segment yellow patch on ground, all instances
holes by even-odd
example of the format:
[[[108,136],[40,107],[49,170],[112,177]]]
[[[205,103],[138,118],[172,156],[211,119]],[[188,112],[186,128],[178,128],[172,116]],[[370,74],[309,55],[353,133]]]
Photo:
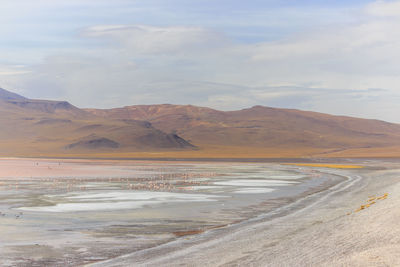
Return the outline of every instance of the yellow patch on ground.
[[[286,165],[304,166],[313,167],[322,167],[329,168],[346,169],[357,169],[364,168],[363,166],[355,165],[337,164],[319,163],[287,163]]]
[[[388,197],[388,193],[386,193],[382,196],[377,198],[377,200],[382,200],[387,198]]]
[[[381,200],[383,200],[387,198],[389,194],[387,193],[385,193],[385,194],[379,197],[371,196],[370,195],[369,199],[368,199],[366,204],[362,205],[357,209],[353,212],[358,212],[365,209],[370,207],[372,205],[376,203],[376,201]],[[352,213],[350,212],[346,214],[349,215]]]

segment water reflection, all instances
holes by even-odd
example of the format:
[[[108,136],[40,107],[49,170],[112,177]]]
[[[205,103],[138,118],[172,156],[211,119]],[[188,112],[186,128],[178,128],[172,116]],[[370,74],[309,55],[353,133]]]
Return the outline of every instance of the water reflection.
[[[320,177],[318,173],[309,173],[299,172],[298,168],[271,164],[187,163],[133,162],[119,163],[67,163],[59,164],[48,162],[51,167],[46,175],[0,178],[0,256],[14,264],[24,258],[24,246],[45,246],[46,250],[37,253],[36,258],[51,257],[58,264],[67,253],[71,259],[68,265],[73,266],[91,261],[95,257],[109,257],[145,248],[247,219],[278,207],[298,195],[304,194],[309,189],[326,183],[329,177]],[[27,162],[33,172],[37,165]],[[46,162],[42,161],[39,166],[44,169]],[[61,169],[68,164],[68,172]],[[29,257],[22,262],[33,262]],[[17,161],[18,166],[23,167],[23,163]],[[77,248],[85,253],[76,253]]]

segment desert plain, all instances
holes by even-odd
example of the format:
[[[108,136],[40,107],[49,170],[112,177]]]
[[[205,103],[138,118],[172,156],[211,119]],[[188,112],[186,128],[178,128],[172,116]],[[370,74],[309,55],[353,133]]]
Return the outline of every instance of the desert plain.
[[[400,200],[398,180],[400,161],[392,159],[375,159],[327,160],[315,163],[259,162],[181,162],[90,160],[30,159],[2,158],[0,162],[0,230],[2,266],[192,266],[361,266],[398,266],[399,234],[396,226],[400,215],[396,208]]]

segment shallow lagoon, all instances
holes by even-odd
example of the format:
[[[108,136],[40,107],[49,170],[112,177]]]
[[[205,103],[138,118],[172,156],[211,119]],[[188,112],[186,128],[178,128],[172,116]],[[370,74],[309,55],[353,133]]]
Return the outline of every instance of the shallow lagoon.
[[[266,163],[174,163],[126,161],[122,162],[102,161],[59,161],[6,159],[0,161],[0,255],[3,265],[40,265],[59,264],[72,266],[106,259],[138,250],[147,248],[180,238],[190,238],[192,234],[199,233],[242,221],[268,212],[337,181],[337,177],[300,168]],[[19,170],[9,170],[14,167]]]

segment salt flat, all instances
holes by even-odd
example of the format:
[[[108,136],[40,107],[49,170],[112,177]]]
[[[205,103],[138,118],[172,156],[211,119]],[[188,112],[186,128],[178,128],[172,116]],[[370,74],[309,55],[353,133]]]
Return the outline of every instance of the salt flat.
[[[270,212],[295,200],[331,187],[343,180],[340,176],[327,174],[300,167],[266,163],[218,163],[134,161],[61,160],[34,159],[0,159],[0,265],[5,266],[47,266],[52,265],[73,266],[103,261],[161,246],[204,234],[212,233],[214,229],[224,229]]]
[[[361,170],[323,170],[348,177],[346,181],[323,192],[317,193],[287,206],[291,209],[282,209],[271,216],[262,217],[223,229],[219,229],[191,239],[168,244],[161,247],[135,253],[93,265],[94,266],[124,266],[134,260],[136,266],[175,266],[181,264],[188,266],[400,266],[400,231],[398,224],[400,217],[400,164],[381,161],[373,162],[369,161],[367,167]]]
[[[269,266],[397,266],[398,262],[400,234],[397,225],[400,215],[398,207],[400,200],[400,164],[394,161],[382,160],[370,160],[351,162],[365,167],[360,169],[341,169],[307,166],[297,166],[263,163],[182,163],[123,161],[96,161],[28,159],[2,159],[0,163],[0,266],[70,266],[83,265],[106,266],[225,266],[238,265]]]

